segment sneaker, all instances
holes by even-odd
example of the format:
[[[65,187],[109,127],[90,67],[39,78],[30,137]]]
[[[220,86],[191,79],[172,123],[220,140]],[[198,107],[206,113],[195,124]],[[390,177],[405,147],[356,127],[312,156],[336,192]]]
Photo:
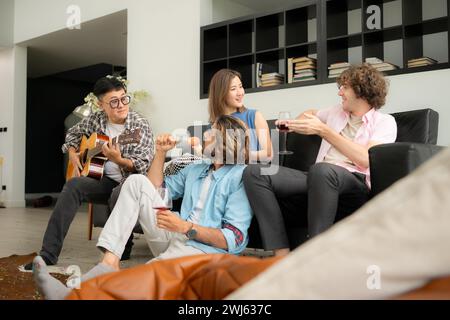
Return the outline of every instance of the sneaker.
[[[29,262],[28,264],[25,264],[23,268],[27,271],[32,271],[33,267],[33,262]],[[51,262],[44,256],[41,256],[44,261],[45,262],[47,266],[51,266],[55,264]]]

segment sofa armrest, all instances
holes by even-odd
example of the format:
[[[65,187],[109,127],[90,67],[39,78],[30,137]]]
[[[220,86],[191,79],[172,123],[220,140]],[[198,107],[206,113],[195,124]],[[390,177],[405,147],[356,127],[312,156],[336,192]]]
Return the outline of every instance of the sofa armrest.
[[[369,149],[370,172],[371,176],[372,196],[374,196],[381,192],[397,181],[401,179],[410,173],[441,150],[443,149],[443,147],[427,144],[403,142],[394,143],[379,145]]]

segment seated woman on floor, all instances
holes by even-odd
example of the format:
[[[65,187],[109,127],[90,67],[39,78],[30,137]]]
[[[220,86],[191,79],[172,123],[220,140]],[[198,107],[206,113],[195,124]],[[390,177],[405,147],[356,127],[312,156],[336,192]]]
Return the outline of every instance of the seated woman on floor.
[[[104,254],[101,262],[80,278],[82,282],[102,274],[119,270],[119,262],[127,240],[138,220],[144,232],[144,236],[156,260],[209,253],[222,253],[239,254],[244,250],[248,242],[248,230],[252,217],[251,209],[242,183],[242,174],[248,160],[248,145],[249,141],[247,128],[242,121],[231,116],[223,116],[217,119],[210,130],[206,132],[203,156],[207,158],[202,163],[190,165],[175,175],[163,177],[163,169],[166,153],[175,146],[176,142],[169,134],[160,135],[156,141],[156,153],[146,177],[141,175],[134,175],[128,178],[123,186],[116,205],[99,238],[97,246]],[[62,299],[72,290],[48,274],[44,260],[39,256],[33,260],[33,271],[35,280],[39,289],[47,299]],[[156,189],[164,184],[173,199],[183,198],[180,213],[153,209],[159,206],[161,200]]]

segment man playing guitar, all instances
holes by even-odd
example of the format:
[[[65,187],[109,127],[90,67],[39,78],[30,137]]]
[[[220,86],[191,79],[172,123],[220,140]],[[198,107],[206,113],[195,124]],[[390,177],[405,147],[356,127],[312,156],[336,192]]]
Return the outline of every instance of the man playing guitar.
[[[79,207],[83,201],[108,203],[112,211],[120,191],[121,182],[132,173],[146,174],[154,155],[153,138],[153,133],[148,121],[140,114],[128,108],[131,98],[126,91],[126,87],[123,82],[114,77],[103,77],[96,82],[93,92],[98,99],[101,111],[92,114],[68,130],[62,150],[65,153],[69,152],[69,161],[73,169],[72,178],[66,182],[59,196],[45,233],[40,254],[48,265],[56,264],[63,245],[64,239]],[[101,146],[103,156],[107,159],[100,179],[79,175],[83,168],[80,161],[79,148],[83,136],[88,137],[94,134],[107,135],[110,139],[125,134],[131,134],[140,129],[140,141],[123,145],[119,143],[105,143]],[[132,240],[132,234],[128,242],[129,250],[124,252],[123,259],[129,258],[124,256],[131,250]],[[32,263],[25,265],[25,269],[31,270]]]

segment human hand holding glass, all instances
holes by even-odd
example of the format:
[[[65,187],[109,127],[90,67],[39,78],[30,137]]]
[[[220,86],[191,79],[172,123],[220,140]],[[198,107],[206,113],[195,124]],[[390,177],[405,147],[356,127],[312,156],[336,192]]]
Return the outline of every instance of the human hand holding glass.
[[[289,129],[287,125],[287,121],[292,119],[291,114],[291,113],[287,111],[280,111],[278,119],[276,123],[277,128],[282,136],[282,142],[278,154],[283,155],[290,155],[294,153],[291,151],[285,150],[287,149],[286,142],[287,138],[287,134],[289,131]]]
[[[157,188],[153,199],[152,208],[158,211],[172,210],[172,199],[170,195],[169,189],[168,189],[164,187],[161,187]]]

